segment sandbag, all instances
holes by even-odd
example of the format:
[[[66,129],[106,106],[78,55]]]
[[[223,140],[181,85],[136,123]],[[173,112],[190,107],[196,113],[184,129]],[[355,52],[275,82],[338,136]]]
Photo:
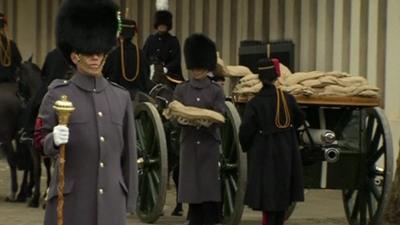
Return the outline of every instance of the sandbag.
[[[178,101],[174,100],[168,106],[168,108],[164,109],[163,114],[167,120],[173,119],[178,121],[177,122],[184,125],[197,126],[203,126],[208,127],[214,123],[224,123],[225,119],[223,115],[217,112],[210,110],[196,107],[188,106],[184,105]]]

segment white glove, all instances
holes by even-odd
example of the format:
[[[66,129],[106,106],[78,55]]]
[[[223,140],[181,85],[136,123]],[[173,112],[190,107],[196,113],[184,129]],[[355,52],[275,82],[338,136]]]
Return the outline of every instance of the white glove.
[[[150,79],[151,81],[153,77],[155,72],[155,67],[153,63],[151,66],[150,64]]]
[[[163,66],[163,70],[164,74],[168,73],[168,68],[164,67]]]
[[[63,144],[64,144],[68,143],[69,135],[69,129],[67,126],[63,125],[58,125],[53,128],[53,137],[54,145],[58,147],[59,146]]]

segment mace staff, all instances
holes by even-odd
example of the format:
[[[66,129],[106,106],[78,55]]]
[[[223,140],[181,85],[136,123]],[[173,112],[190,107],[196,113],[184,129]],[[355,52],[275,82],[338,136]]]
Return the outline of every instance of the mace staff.
[[[64,197],[63,192],[64,194],[65,178],[64,172],[65,164],[65,151],[67,145],[63,144],[59,146],[59,156],[58,173],[58,177],[57,192],[58,196],[57,205],[57,225],[63,225],[64,219]],[[62,95],[60,100],[56,101],[53,106],[58,116],[58,121],[59,125],[63,125],[68,126],[69,118],[71,114],[75,109],[72,102],[68,101],[68,97],[66,95]]]

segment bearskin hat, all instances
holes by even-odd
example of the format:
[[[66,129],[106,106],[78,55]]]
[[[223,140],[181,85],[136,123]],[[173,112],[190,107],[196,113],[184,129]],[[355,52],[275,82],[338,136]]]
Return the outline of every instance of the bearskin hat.
[[[185,40],[184,47],[184,55],[187,69],[206,69],[210,71],[215,70],[217,61],[217,53],[215,43],[210,39],[206,36],[202,34],[193,34]]]
[[[117,5],[111,0],[64,0],[60,8],[57,16],[56,31],[56,42],[57,46],[63,53],[67,60],[71,63],[70,54],[74,52],[85,54],[108,53],[111,48],[116,44],[116,37],[118,28]]]
[[[120,35],[125,39],[129,39],[129,40],[133,38],[137,32],[137,25],[135,21],[133,20],[126,19],[122,19],[121,31]]]
[[[166,10],[158,10],[160,11],[156,11],[154,18],[154,29],[158,29],[156,28],[160,25],[164,25],[167,26],[168,30],[171,30],[172,28],[172,19],[173,17],[170,11]]]
[[[0,12],[0,28],[4,28],[7,23],[7,20],[4,14]]]
[[[280,67],[279,60],[274,58],[272,59],[266,58],[262,58],[264,59],[260,59],[257,64],[257,71],[259,75],[259,79],[262,81],[272,82],[273,81],[277,79],[280,75]]]

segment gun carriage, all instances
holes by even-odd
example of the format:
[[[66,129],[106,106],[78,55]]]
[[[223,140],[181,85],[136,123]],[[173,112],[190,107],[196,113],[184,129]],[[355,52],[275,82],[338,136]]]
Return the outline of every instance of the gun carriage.
[[[379,106],[379,98],[351,97],[316,97],[296,96],[297,101],[306,115],[306,124],[298,130],[299,146],[303,162],[305,189],[332,189],[341,190],[345,213],[349,224],[354,225],[380,224],[383,216],[383,210],[388,201],[388,195],[391,186],[393,173],[393,152],[392,137],[388,122],[383,111]],[[243,112],[247,99],[236,95],[234,99],[239,111]],[[289,214],[293,211],[294,205]]]

